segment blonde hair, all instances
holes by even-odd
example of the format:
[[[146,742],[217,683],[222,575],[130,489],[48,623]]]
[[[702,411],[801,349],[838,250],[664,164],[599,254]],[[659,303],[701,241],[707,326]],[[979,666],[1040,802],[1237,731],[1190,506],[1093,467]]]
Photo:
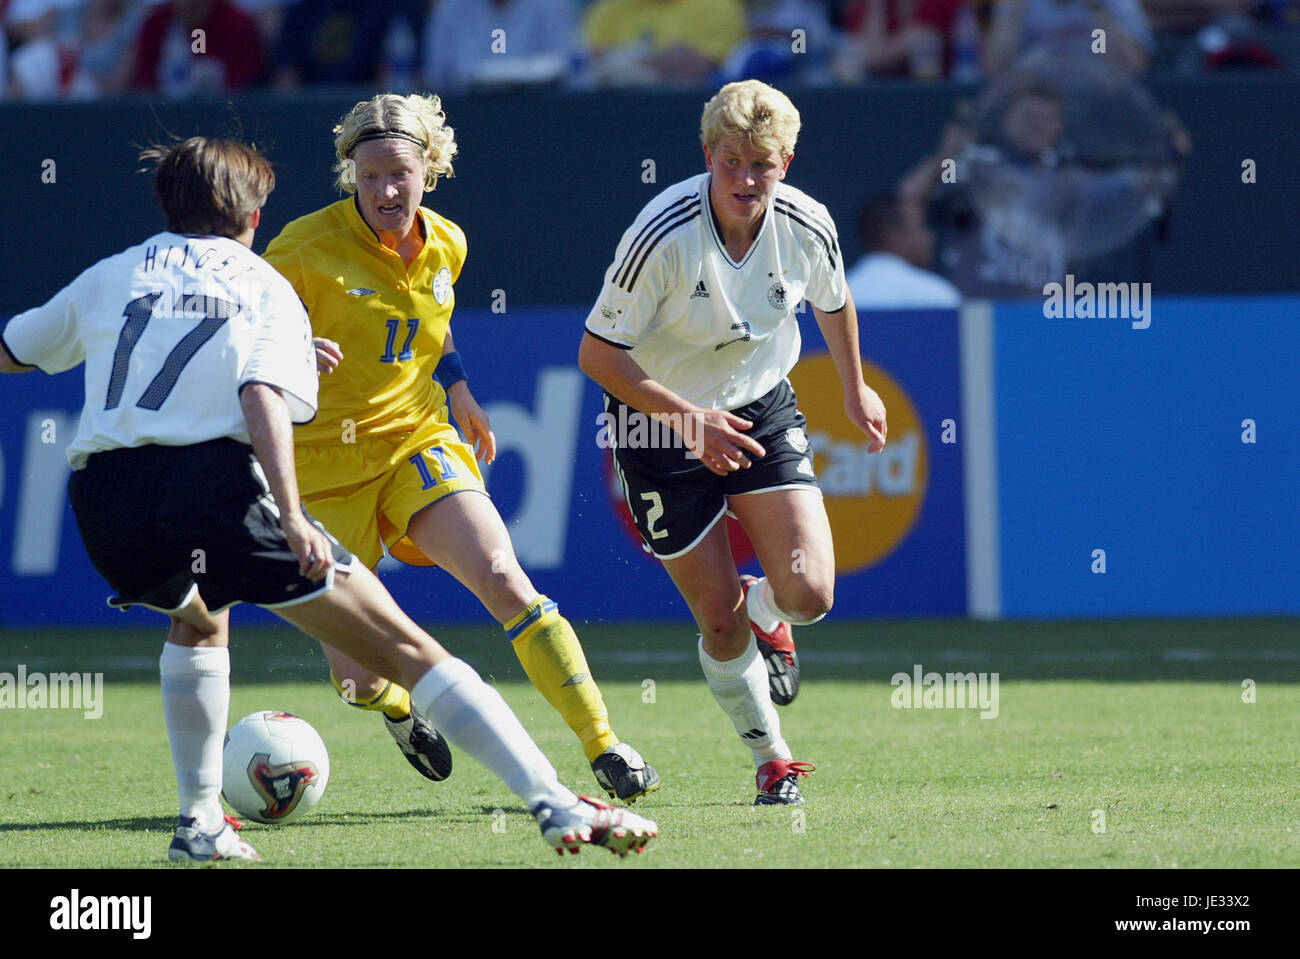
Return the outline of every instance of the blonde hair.
[[[701,118],[701,142],[712,151],[722,139],[734,138],[746,141],[756,149],[764,151],[775,150],[784,158],[793,154],[801,123],[798,111],[784,93],[756,79],[726,84],[705,106]]]
[[[153,178],[154,192],[164,212],[168,231],[181,234],[238,237],[247,229],[249,216],[263,207],[275,184],[275,177],[270,163],[255,148],[232,140],[193,137],[171,145],[154,145],[142,151],[137,159],[156,163]]]
[[[334,170],[337,174],[336,185],[341,192],[354,193],[356,188],[354,163],[350,156],[359,143],[372,139],[391,138],[407,140],[417,147],[424,164],[424,187],[426,191],[433,190],[440,175],[454,176],[451,160],[458,154],[453,128],[446,126],[439,96],[414,94],[406,96],[386,93],[356,104],[334,128],[336,159]]]

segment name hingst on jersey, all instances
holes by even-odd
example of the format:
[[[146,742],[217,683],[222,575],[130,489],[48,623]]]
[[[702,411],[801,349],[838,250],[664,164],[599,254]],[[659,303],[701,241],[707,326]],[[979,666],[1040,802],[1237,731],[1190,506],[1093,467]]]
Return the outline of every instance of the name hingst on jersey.
[[[808,422],[806,442],[823,495],[834,538],[837,573],[850,573],[878,564],[904,542],[919,520],[929,483],[929,452],[924,425],[907,391],[882,368],[863,360],[863,379],[878,392],[888,412],[889,438],[884,450],[869,455],[870,440],[845,416],[840,381],[832,359],[828,353],[806,353],[789,376]],[[793,437],[791,443],[801,442],[803,437]]]

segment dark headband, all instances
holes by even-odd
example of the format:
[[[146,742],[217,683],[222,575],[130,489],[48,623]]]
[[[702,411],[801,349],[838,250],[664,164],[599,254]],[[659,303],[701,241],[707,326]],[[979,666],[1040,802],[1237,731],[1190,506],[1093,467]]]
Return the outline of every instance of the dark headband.
[[[428,150],[428,143],[412,135],[400,131],[382,130],[375,130],[363,134],[356,139],[350,152],[355,151],[356,146],[363,142],[374,140],[395,138],[407,140],[418,145],[424,150]]]

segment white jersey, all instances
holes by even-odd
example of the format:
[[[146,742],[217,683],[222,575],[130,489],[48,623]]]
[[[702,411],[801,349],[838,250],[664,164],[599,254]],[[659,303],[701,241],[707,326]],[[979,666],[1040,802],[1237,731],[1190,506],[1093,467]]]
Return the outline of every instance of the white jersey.
[[[710,175],[705,173],[670,187],[648,204],[622,238],[597,303],[586,320],[586,330],[609,344],[625,349],[652,379],[702,408],[733,410],[761,398],[785,378],[798,359],[801,339],[795,311],[803,299],[827,313],[844,308],[847,297],[843,263],[834,224],[825,207],[793,187],[779,182],[754,243],[740,263],[733,261],[725,249],[709,200]]]
[[[234,239],[161,233],[88,269],[46,304],[15,316],[0,334],[3,345],[17,362],[57,374],[85,362],[85,402],[76,436],[66,451],[73,468],[80,469],[93,452],[151,444],[182,447],[224,437],[250,441],[237,392],[244,384],[258,382],[280,388],[295,423],[307,422],[315,416],[318,384],[315,356],[307,314],[290,283],[260,257]]]

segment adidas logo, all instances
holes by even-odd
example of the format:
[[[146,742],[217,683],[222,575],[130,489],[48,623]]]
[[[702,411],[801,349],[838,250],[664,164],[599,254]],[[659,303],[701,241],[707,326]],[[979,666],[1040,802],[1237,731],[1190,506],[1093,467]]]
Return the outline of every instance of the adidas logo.
[[[760,729],[752,729],[742,734],[742,738],[749,739],[759,739],[764,737],[767,735],[765,731]]]
[[[710,294],[707,289],[703,281],[701,279],[697,284],[695,289],[690,298],[709,298]]]

